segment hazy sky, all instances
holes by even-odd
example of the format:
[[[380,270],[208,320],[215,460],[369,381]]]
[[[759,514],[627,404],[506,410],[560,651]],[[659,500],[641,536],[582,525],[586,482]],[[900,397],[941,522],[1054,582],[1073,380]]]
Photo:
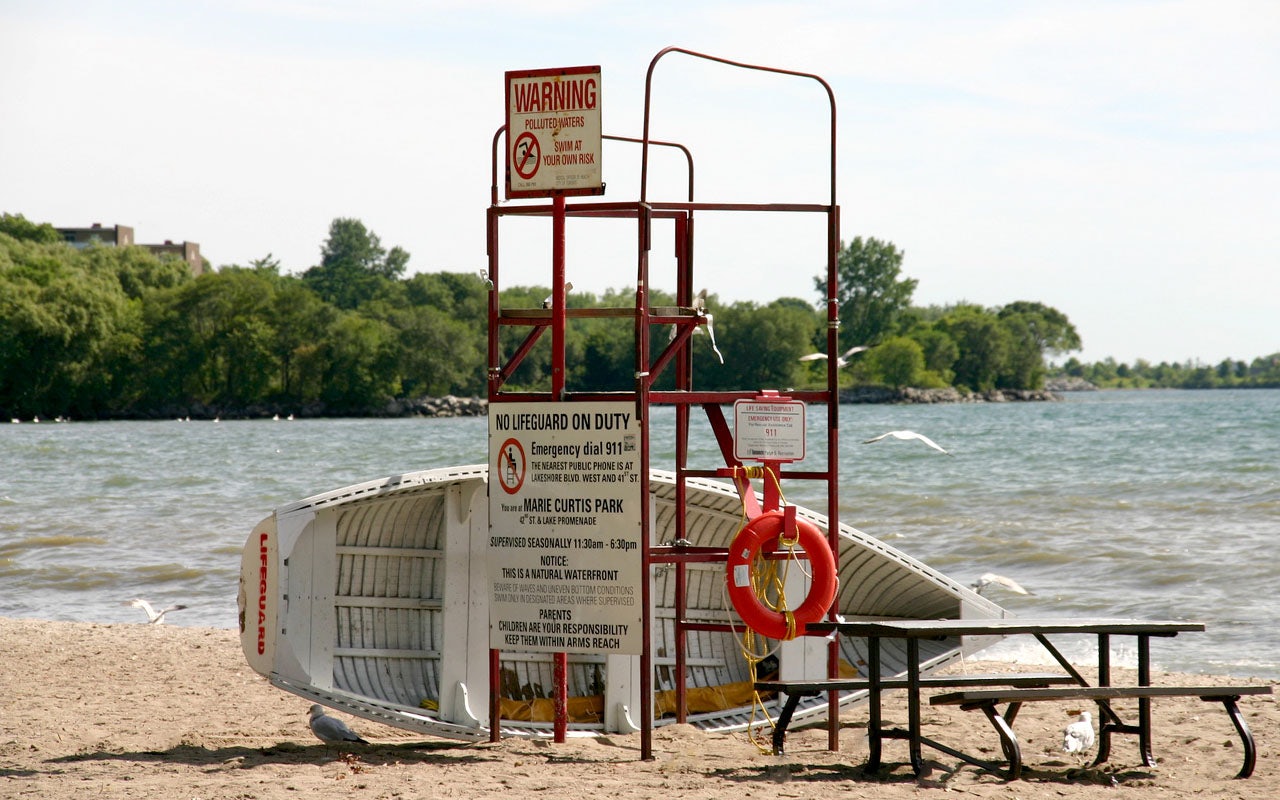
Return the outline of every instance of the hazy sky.
[[[1082,360],[1221,361],[1280,352],[1280,3],[1264,0],[993,2],[854,0],[847,2],[646,2],[431,0],[245,0],[189,1],[0,0],[0,210],[61,226],[129,224],[140,242],[194,240],[215,267],[272,255],[295,274],[316,263],[333,218],[357,217],[388,246],[410,251],[410,271],[474,271],[485,267],[484,220],[490,197],[493,140],[503,123],[504,71],[599,64],[605,133],[637,137],[642,131],[645,74],[654,56],[667,45],[822,76],[836,93],[840,234],[889,240],[905,253],[904,275],[918,280],[917,304],[1043,302],[1068,314],[1083,338]],[[696,161],[697,200],[825,203],[830,195],[827,97],[815,81],[763,75],[672,54],[654,68],[651,136],[688,144]],[[816,299],[812,279],[823,270],[824,234],[820,215],[703,214],[698,221],[697,281],[724,300]],[[568,228],[568,276],[580,291],[634,286],[633,223],[574,220]],[[511,220],[502,227],[503,285],[550,283],[550,232],[546,220]],[[614,143],[602,155],[608,202],[638,200],[639,148]],[[683,163],[653,155],[648,198],[685,200]],[[653,285],[673,290],[668,231],[654,245]]]

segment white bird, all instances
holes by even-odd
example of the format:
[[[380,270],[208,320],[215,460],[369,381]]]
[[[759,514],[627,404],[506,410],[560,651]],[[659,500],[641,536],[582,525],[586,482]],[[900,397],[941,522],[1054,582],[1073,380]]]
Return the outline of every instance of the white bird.
[[[713,326],[714,316],[706,312],[706,301],[707,291],[704,287],[694,298],[690,307],[695,313],[705,318],[713,350],[722,365],[724,362],[723,356],[716,345]],[[674,341],[678,332],[677,324],[671,324],[668,341]],[[693,335],[699,335],[703,333],[701,327],[696,327],[692,331]]]
[[[971,587],[977,594],[981,594],[985,588],[994,584],[1002,587],[1016,594],[1029,595],[1033,594],[1012,579],[995,573],[983,573]]]
[[[542,306],[545,309],[549,309],[553,306],[554,292],[552,295],[548,295],[543,301]],[[564,287],[566,295],[574,288],[572,282],[566,282],[565,287]]]
[[[346,723],[339,719],[326,715],[323,707],[317,703],[310,706],[309,719],[309,725],[314,734],[323,742],[333,744],[333,743],[352,742],[367,744],[368,742],[350,729]]]
[[[1091,721],[1092,717],[1090,712],[1083,710],[1075,721],[1066,726],[1063,732],[1063,750],[1068,753],[1075,754],[1082,754],[1093,746],[1095,736]]]
[[[864,444],[874,443],[890,437],[901,440],[919,440],[934,449],[945,454],[951,455],[949,452],[924,435],[907,430],[901,430],[897,431],[891,431],[864,441]]]
[[[719,360],[720,364],[724,365],[724,360],[723,356],[719,350],[716,343],[713,324],[714,318],[711,313],[704,314],[706,321],[706,329],[709,336],[712,349]],[[699,329],[695,329],[695,333],[699,332]]]
[[[853,355],[871,349],[867,346],[855,346],[846,351],[837,358],[837,366],[842,368],[848,365],[848,359]],[[803,361],[826,360],[828,357],[827,353],[812,353],[801,356],[798,360]]]
[[[125,604],[140,609],[148,616],[147,624],[153,624],[158,625],[163,623],[165,615],[170,612],[186,609],[186,605],[177,604],[157,611],[153,607],[146,599],[137,598]]]

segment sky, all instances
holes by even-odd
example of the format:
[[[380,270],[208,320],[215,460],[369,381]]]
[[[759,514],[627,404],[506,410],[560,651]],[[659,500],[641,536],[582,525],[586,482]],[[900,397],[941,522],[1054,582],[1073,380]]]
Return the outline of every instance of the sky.
[[[695,163],[695,199],[706,202],[829,203],[831,192],[831,104],[819,81],[736,68],[677,52],[655,57],[667,46],[822,77],[835,96],[835,181],[842,242],[859,235],[889,242],[904,253],[902,276],[917,280],[916,305],[1043,303],[1065,313],[1082,337],[1081,361],[1215,363],[1280,353],[1280,6],[1270,0],[1078,0],[1031,2],[916,0],[646,2],[461,0],[115,0],[0,0],[0,211],[59,226],[128,225],[139,242],[194,241],[215,268],[271,257],[295,275],[316,264],[334,218],[357,218],[388,247],[410,252],[409,272],[476,272],[486,267],[485,227],[507,71],[599,65],[602,127],[609,136],[641,136],[649,70],[650,135],[688,146]],[[723,301],[819,300],[813,279],[825,270],[825,218],[822,214],[698,212],[694,280]],[[566,233],[566,269],[578,292],[635,287],[635,223],[571,218]],[[544,218],[504,217],[500,231],[501,286],[551,284],[551,224]],[[607,141],[600,156],[606,194],[584,202],[637,202],[640,184],[640,147]],[[687,199],[685,162],[656,147],[650,158],[648,200]],[[674,292],[668,225],[655,228],[650,283]],[[542,202],[504,198],[503,207]]]

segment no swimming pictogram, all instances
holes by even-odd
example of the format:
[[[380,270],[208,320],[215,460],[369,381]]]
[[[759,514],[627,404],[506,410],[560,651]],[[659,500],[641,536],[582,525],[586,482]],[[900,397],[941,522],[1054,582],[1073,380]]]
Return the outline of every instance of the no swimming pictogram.
[[[508,494],[514,494],[519,491],[523,483],[527,469],[527,460],[521,443],[516,438],[508,438],[502,445],[498,452],[496,470],[498,481],[504,491]]]
[[[520,177],[525,180],[531,180],[537,172],[541,158],[539,141],[533,133],[527,131],[520,134],[514,142],[512,163],[515,170]]]

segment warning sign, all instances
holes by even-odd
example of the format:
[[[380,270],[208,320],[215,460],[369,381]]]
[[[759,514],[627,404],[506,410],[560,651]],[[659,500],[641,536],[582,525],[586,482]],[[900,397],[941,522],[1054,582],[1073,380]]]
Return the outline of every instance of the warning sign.
[[[600,66],[506,72],[507,177],[505,194],[508,198],[598,194],[604,194],[601,166],[602,135],[600,105]]]
[[[643,648],[641,590],[641,536],[640,429],[634,403],[518,403],[489,406],[491,487],[489,495],[490,648],[520,651],[640,654]]]

